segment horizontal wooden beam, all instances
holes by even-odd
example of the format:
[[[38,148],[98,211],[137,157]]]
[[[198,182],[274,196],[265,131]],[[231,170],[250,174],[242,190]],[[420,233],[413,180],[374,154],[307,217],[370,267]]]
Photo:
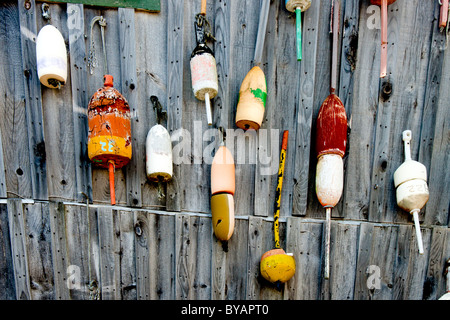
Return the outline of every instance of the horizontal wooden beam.
[[[74,3],[87,5],[109,7],[114,7],[133,8],[141,10],[144,10],[152,12],[160,12],[161,9],[160,0],[125,0],[127,1],[121,0],[58,0],[56,1],[50,0],[46,2],[55,3]]]

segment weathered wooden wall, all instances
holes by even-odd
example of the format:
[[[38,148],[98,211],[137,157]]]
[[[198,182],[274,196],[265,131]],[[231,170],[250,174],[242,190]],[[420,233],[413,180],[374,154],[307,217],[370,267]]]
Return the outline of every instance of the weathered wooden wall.
[[[50,4],[51,23],[61,31],[68,47],[69,81],[59,91],[40,86],[36,71],[35,44],[37,33],[47,22],[41,17],[40,2],[30,1],[31,9],[25,9],[24,0],[0,2],[0,299],[89,299],[89,282],[95,279],[103,299],[435,299],[444,293],[443,263],[450,255],[449,207],[450,107],[450,55],[445,36],[438,29],[439,1],[399,0],[389,7],[388,77],[379,79],[380,30],[374,27],[377,15],[369,1],[343,0],[339,92],[349,118],[349,144],[345,158],[345,186],[340,204],[333,210],[330,280],[322,279],[324,211],[314,195],[315,158],[313,146],[316,114],[329,91],[331,37],[329,33],[330,0],[315,0],[303,17],[303,62],[295,61],[295,16],[284,9],[284,1],[271,1],[262,66],[267,78],[268,96],[263,128],[256,134],[233,131],[238,137],[232,139],[235,159],[236,163],[236,228],[226,251],[213,235],[210,216],[210,159],[219,134],[208,134],[203,102],[197,101],[191,92],[189,58],[195,44],[194,17],[200,10],[200,0],[161,0],[161,13],[148,13],[127,8],[107,9],[71,4]],[[97,15],[105,16],[109,71],[132,108],[133,161],[115,174],[117,207],[110,207],[107,170],[92,167],[87,156],[87,104],[94,91],[103,84],[100,31],[94,31],[98,64],[91,75],[87,67],[90,20]],[[213,101],[214,128],[236,129],[234,119],[240,83],[252,65],[261,1],[209,0],[206,12],[217,41],[213,44],[219,76],[219,94]],[[403,160],[401,131],[413,130],[412,155],[428,168],[430,199],[421,215],[425,254],[418,255],[411,217],[396,206],[393,173]],[[180,145],[179,128],[190,149],[183,156],[186,162],[174,165],[174,179],[166,186],[164,198],[158,197],[157,186],[147,181],[145,174],[145,136],[156,119],[150,98],[155,94],[168,112],[167,126],[172,135],[174,146]],[[294,253],[298,271],[280,292],[259,275],[260,255],[273,247],[272,218],[276,179],[279,148],[282,130],[290,130],[281,209],[281,246]],[[381,273],[380,287],[370,289],[371,277],[376,267]],[[388,84],[393,90],[389,96],[382,94]]]

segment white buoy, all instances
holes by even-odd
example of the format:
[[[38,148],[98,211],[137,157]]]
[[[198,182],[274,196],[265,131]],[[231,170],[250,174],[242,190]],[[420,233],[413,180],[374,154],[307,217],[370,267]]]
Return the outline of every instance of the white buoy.
[[[36,48],[37,70],[40,82],[45,86],[51,88],[60,88],[60,86],[65,84],[67,79],[67,53],[64,38],[58,29],[51,25],[46,25],[40,30],[36,40]]]
[[[150,129],[147,135],[146,142],[146,172],[149,180],[157,182],[164,182],[169,181],[172,177],[173,173],[172,150],[171,138],[167,130],[161,125],[157,124]]]
[[[422,238],[418,214],[429,198],[429,193],[427,183],[427,174],[426,167],[422,164],[411,159],[410,143],[412,134],[410,130],[405,130],[402,135],[404,143],[405,161],[394,173],[394,184],[396,188],[396,197],[398,206],[404,210],[410,212],[413,216],[415,227],[419,253],[424,254]]]

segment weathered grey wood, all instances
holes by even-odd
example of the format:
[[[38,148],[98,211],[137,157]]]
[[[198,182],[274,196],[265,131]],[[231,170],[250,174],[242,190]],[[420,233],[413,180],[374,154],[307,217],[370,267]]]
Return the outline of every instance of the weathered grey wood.
[[[339,86],[337,92],[346,110],[348,126],[348,132],[351,133],[351,121],[354,85],[355,86],[354,76],[357,60],[359,21],[360,2],[342,0],[341,3],[341,32],[342,40],[340,54],[341,53]],[[334,216],[347,217],[353,217],[356,219],[364,218],[358,212],[346,211],[343,210],[345,198],[344,195],[334,211]],[[344,172],[346,172],[348,156],[348,146],[347,149],[347,153],[344,157]],[[346,189],[346,179],[344,179],[344,189]],[[348,135],[347,140],[348,142],[349,137]]]
[[[150,276],[152,272],[149,267],[150,265],[149,243],[150,237],[149,230],[150,228],[149,223],[150,221],[148,213],[141,211],[134,211],[134,220],[135,240],[136,244],[135,248],[136,270],[136,291],[138,300],[146,300],[150,298]]]
[[[302,222],[300,218],[296,217],[292,217],[287,219],[287,241],[286,252],[293,253],[296,263],[296,272],[294,276],[286,285],[286,290],[285,299],[300,300],[315,300],[319,299],[320,290],[320,286],[323,281],[321,271],[322,263],[321,259],[322,245],[322,222]]]
[[[149,223],[150,229],[149,233],[151,237],[149,242],[150,270],[150,286],[151,290],[150,299],[167,300],[175,300],[175,288],[176,284],[175,273],[175,236],[175,216],[173,215],[168,216],[164,215],[152,215]]]
[[[390,226],[377,225],[366,223],[361,223],[358,248],[358,256],[354,300],[376,300],[374,299],[388,300],[392,299],[393,292],[394,274],[398,228]]]
[[[153,15],[149,16],[146,12],[135,11],[135,38],[140,40],[135,42],[136,50],[136,65],[137,85],[135,90],[138,92],[137,103],[139,107],[144,106],[144,111],[139,114],[139,132],[134,131],[134,135],[138,141],[144,142],[148,132],[153,125],[157,123],[156,114],[150,99],[152,95],[157,96],[163,108],[167,109],[167,89],[166,85],[167,81],[167,46],[166,37],[161,36],[157,37],[148,37],[149,34],[162,35],[166,33],[167,23],[167,16],[164,14]],[[159,200],[157,183],[149,182],[146,176],[145,169],[139,175],[142,187],[142,207],[149,207],[160,210],[164,210],[166,203],[166,189],[164,185],[164,197]],[[163,12],[167,12],[167,2],[163,1],[161,5]],[[167,125],[165,120],[162,125]],[[143,154],[145,149],[141,149]]]
[[[183,78],[184,73],[183,66],[183,57],[185,57],[183,42],[183,34],[185,2],[169,0],[168,5],[167,42],[167,99],[167,129],[171,135],[177,130],[182,128],[183,104],[182,106]],[[181,176],[182,172],[180,164],[174,163],[173,178],[167,185],[167,199],[166,203],[168,211],[179,211],[183,208],[181,193],[181,187],[182,183]]]
[[[369,206],[369,199],[373,186],[371,179],[374,135],[379,95],[379,76],[380,32],[367,27],[369,18],[374,14],[368,9],[370,2],[360,2],[358,37],[356,56],[357,57],[354,74],[354,83],[351,104],[351,114],[347,114],[351,131],[348,139],[346,168],[344,177],[345,187],[342,198],[342,209],[347,219],[364,220],[368,218]],[[345,94],[341,97],[345,100]]]
[[[118,219],[115,229],[115,233],[116,233],[120,242],[118,247],[119,249],[118,253],[120,260],[120,298],[123,300],[137,300],[137,292],[136,288],[137,284],[136,279],[136,270],[135,247],[134,214],[127,210],[121,210],[117,211]]]
[[[46,156],[43,126],[43,120],[41,99],[40,82],[38,78],[37,71],[35,41],[37,36],[36,19],[36,13],[37,13],[35,1],[28,1],[31,7],[28,11],[25,7],[23,0],[17,1],[19,14],[22,52],[22,61],[25,96],[25,103],[27,118],[27,122],[29,145],[29,149],[32,190],[33,198],[44,200],[48,198],[47,190],[46,171]]]
[[[120,236],[120,231],[116,229],[118,226],[119,212],[106,207],[100,207],[98,210],[99,245],[100,259],[100,273],[101,277],[100,281],[101,297],[104,300],[115,300],[121,298],[120,257],[120,241],[118,237]]]
[[[87,150],[88,121],[87,116],[87,111],[89,99],[87,89],[87,80],[86,51],[86,44],[84,36],[85,25],[83,5],[77,4],[67,4],[67,24],[69,39],[70,69],[73,117],[74,141],[74,150],[76,194],[75,199],[80,202],[84,202],[86,195],[92,202],[92,178],[91,163],[88,157]]]
[[[359,230],[359,224],[350,224],[332,221],[331,228],[330,268],[330,277],[328,280],[324,279],[322,283],[321,292],[321,298],[325,300],[352,300],[354,296],[354,287],[356,275],[357,255],[357,242]]]
[[[424,84],[427,79],[427,66],[429,62],[429,43],[431,36],[433,24],[433,2],[414,1],[410,3],[394,3],[390,5],[389,20],[389,37],[388,42],[392,44],[388,49],[388,76],[380,82],[381,92],[385,83],[389,82],[392,86],[392,95],[387,100],[380,95],[377,114],[372,179],[373,188],[370,199],[369,220],[374,221],[388,222],[395,221],[404,222],[409,220],[409,213],[403,213],[397,214],[396,209],[395,188],[393,182],[393,174],[404,160],[403,143],[401,136],[404,130],[412,130],[411,150],[413,159],[417,159],[420,137],[420,131],[423,108],[418,106],[423,106],[425,90]]]
[[[435,300],[441,297],[445,292],[445,288],[446,278],[443,272],[446,260],[450,258],[445,255],[449,240],[448,239],[448,228],[444,227],[433,227],[431,233],[431,241],[429,254],[427,264],[426,278],[425,278],[423,290],[423,295],[422,299],[429,300]]]
[[[302,32],[303,42],[303,54],[300,71],[298,77],[300,79],[296,87],[298,91],[298,98],[296,134],[295,145],[290,147],[295,149],[295,170],[293,180],[293,205],[292,214],[298,216],[305,216],[309,197],[316,199],[315,195],[309,193],[309,184],[311,180],[309,179],[310,166],[315,166],[315,163],[309,161],[314,158],[313,143],[314,139],[311,135],[313,113],[319,102],[316,102],[315,96],[316,86],[316,75],[315,70],[319,55],[317,50],[323,50],[319,46],[319,26],[324,23],[320,20],[322,6],[318,1],[314,1],[311,6],[303,15],[303,28]],[[291,30],[292,37],[294,32]]]
[[[426,274],[426,263],[430,248],[430,239],[431,233],[429,229],[422,229],[422,233],[424,250],[427,254],[419,255],[415,235],[414,226],[410,225],[399,225],[396,262],[394,276],[393,299],[396,300],[418,300],[422,299],[423,293],[423,285]]]
[[[66,236],[66,218],[65,205],[61,202],[49,202],[50,225],[51,231],[51,238],[52,258],[54,285],[54,291],[55,299],[60,300],[67,300],[71,298],[70,291],[67,285],[67,273],[70,262],[69,264],[67,253]]]
[[[74,123],[73,116],[72,108],[70,70],[68,70],[68,78],[66,84],[59,89],[51,89],[41,85],[44,126],[44,134],[47,164],[47,175],[48,195],[49,199],[62,201],[75,199],[77,197],[76,192],[74,137]],[[67,26],[67,18],[66,5],[53,4],[48,8],[52,18],[51,21],[52,25],[60,31],[65,41],[68,41],[69,36]],[[46,23],[38,8],[39,15],[36,18],[39,31]]]
[[[18,199],[8,199],[7,203],[8,205],[8,215],[10,234],[11,247],[12,261],[14,273],[14,277],[17,299],[22,300],[30,300],[31,298],[30,277],[28,263],[28,255],[26,246],[25,231],[25,222],[22,201]]]
[[[138,134],[144,124],[139,122],[140,115],[144,112],[144,106],[138,104],[136,87],[140,85],[137,83],[136,66],[136,50],[135,45],[136,41],[135,34],[134,9],[130,8],[118,8],[119,30],[119,51],[121,59],[121,92],[127,100],[130,106],[131,118],[132,152],[132,158],[130,162],[126,167],[127,206],[134,207],[142,207],[141,179],[140,177],[145,170],[144,153],[138,151],[145,150],[145,140],[142,139],[143,134]]]
[[[26,247],[28,260],[27,262],[29,271],[31,300],[52,300],[55,298],[54,293],[54,285],[52,259],[51,242],[50,216],[48,203],[37,203],[31,204],[26,204],[23,211],[25,226],[23,237],[26,242]]]
[[[449,81],[450,56],[447,49],[446,51],[447,43],[442,34],[437,34],[434,29],[430,46],[430,60],[428,74],[428,78],[426,84],[427,88],[422,120],[422,130],[420,138],[420,147],[418,160],[424,163],[427,168],[430,197],[428,202],[423,211],[425,214],[425,224],[430,225],[446,225],[450,226],[450,222],[449,218],[450,214],[450,195],[446,191],[449,187],[449,172],[445,169],[450,160],[449,155],[450,137],[448,136],[449,128],[449,121],[448,102],[450,98],[448,90],[443,89],[443,85]],[[434,16],[438,14],[436,6]]]
[[[0,7],[0,20],[2,24],[0,31],[0,47],[9,49],[0,52],[0,59],[2,63],[0,70],[0,89],[1,96],[0,111],[2,115],[0,118],[0,129],[2,133],[2,150],[5,173],[5,181],[6,195],[9,197],[24,197],[28,198],[32,197],[32,189],[27,122],[27,113],[25,107],[25,92],[23,74],[20,28],[17,4],[10,3],[2,3]]]
[[[0,274],[2,275],[0,278],[0,286],[2,289],[0,292],[0,299],[5,300],[12,300],[16,299],[16,294],[14,276],[13,261],[11,249],[10,231],[9,224],[8,213],[7,211],[8,209],[6,204],[2,204],[0,207],[0,255],[3,259],[0,259]]]

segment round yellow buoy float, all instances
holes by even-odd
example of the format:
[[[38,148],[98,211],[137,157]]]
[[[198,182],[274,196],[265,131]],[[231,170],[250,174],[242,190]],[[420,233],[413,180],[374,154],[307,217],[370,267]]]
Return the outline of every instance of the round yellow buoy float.
[[[233,157],[230,151],[225,145],[221,145],[214,156],[211,168],[211,192],[212,194],[211,201],[212,223],[215,236],[221,241],[228,241],[232,236],[234,229],[234,204],[235,182],[235,167]]]
[[[295,260],[292,254],[286,252],[280,247],[279,228],[279,221],[281,202],[281,194],[283,179],[284,167],[286,156],[288,137],[288,131],[286,130],[283,134],[282,146],[280,154],[280,158],[276,195],[274,218],[274,234],[275,248],[266,252],[262,257],[260,263],[260,271],[262,276],[269,281],[276,284],[285,283],[294,276],[296,268]]]
[[[60,31],[55,27],[51,25],[45,25],[39,32],[36,41],[36,49],[37,71],[40,82],[45,86],[51,88],[59,88],[66,83],[67,77],[67,53],[64,39]]]

